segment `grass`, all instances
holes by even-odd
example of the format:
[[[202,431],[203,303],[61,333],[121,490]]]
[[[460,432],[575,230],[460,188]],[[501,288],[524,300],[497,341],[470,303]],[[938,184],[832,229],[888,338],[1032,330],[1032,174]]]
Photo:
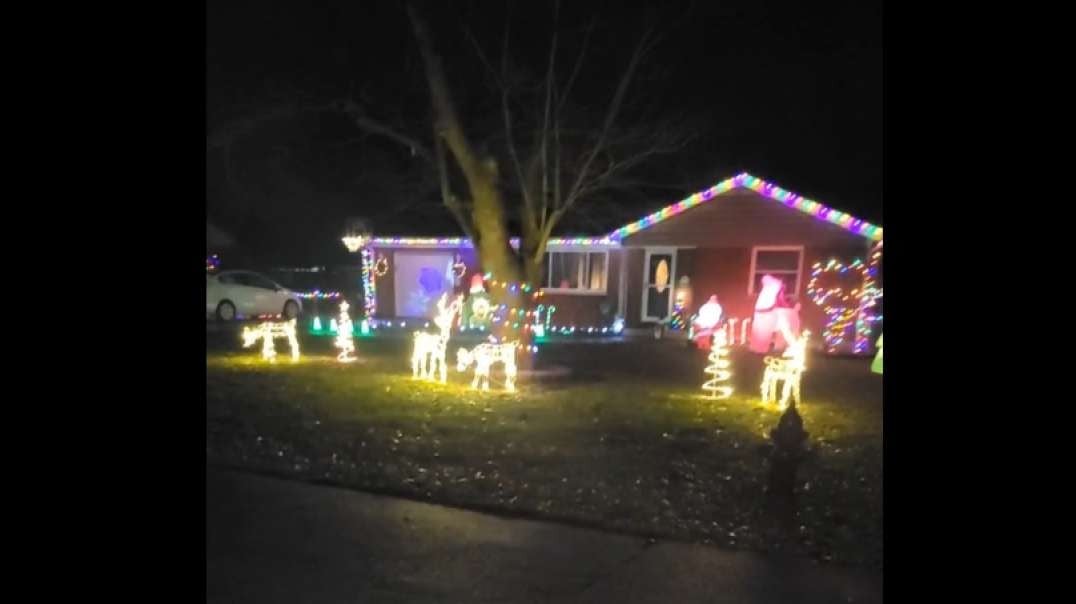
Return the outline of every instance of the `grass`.
[[[207,455],[211,461],[294,477],[475,508],[571,522],[639,534],[771,552],[786,552],[873,570],[882,568],[882,452],[881,379],[869,373],[869,361],[811,358],[803,386],[806,402],[799,407],[815,454],[801,469],[794,522],[788,526],[766,511],[767,433],[778,422],[778,410],[758,403],[761,359],[741,352],[733,357],[737,393],[727,401],[707,401],[698,387],[704,380],[705,354],[671,342],[637,342],[618,344],[546,345],[539,354],[538,369],[550,364],[573,367],[571,378],[520,378],[518,393],[470,391],[468,376],[451,370],[447,386],[411,380],[405,340],[357,340],[361,362],[347,365],[336,364],[330,338],[304,338],[303,359],[294,365],[283,356],[274,366],[261,361],[255,349],[239,350],[238,339],[227,335],[212,339],[207,354]]]

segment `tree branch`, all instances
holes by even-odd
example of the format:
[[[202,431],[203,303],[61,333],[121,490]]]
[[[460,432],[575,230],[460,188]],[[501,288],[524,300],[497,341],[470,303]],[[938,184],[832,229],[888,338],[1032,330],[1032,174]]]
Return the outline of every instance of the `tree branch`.
[[[570,94],[570,92],[577,77],[580,72],[583,61],[589,42],[590,36],[593,30],[597,18],[596,16],[591,18],[585,31],[583,40],[580,51],[567,83],[566,84],[559,104],[556,111],[561,111]]]
[[[530,194],[530,188],[520,161],[514,138],[510,108],[510,96],[508,84],[509,79],[508,72],[508,54],[510,34],[510,13],[506,9],[506,14],[501,61],[501,79],[502,83],[501,94],[502,113],[504,121],[506,137],[506,143],[509,153],[519,184],[524,204],[523,220],[527,222],[527,228],[533,227],[534,204]]]
[[[412,4],[408,2],[407,9],[426,70],[435,118],[435,128],[437,135],[443,138],[470,184],[482,178],[484,165],[463,131],[460,120],[454,106],[440,58],[433,50],[433,41],[426,22],[415,10]]]
[[[606,114],[601,132],[591,151],[586,158],[568,194],[554,210],[551,216],[545,232],[550,233],[555,224],[571,207],[579,197],[579,193],[586,180],[587,174],[593,161],[603,149],[604,144],[619,112],[631,80],[643,56],[649,51],[651,30],[647,30],[640,39],[632,54],[627,67],[619,82]]]
[[[498,76],[497,72],[492,66],[470,28],[465,25],[463,29],[466,36],[474,48],[481,62],[486,68],[498,88],[503,90],[506,86],[507,80]]]
[[[552,96],[555,77],[555,62],[558,38],[557,23],[559,15],[560,2],[557,0],[554,5],[554,14],[553,33],[548,62],[546,81],[545,107],[541,135],[541,170],[542,174],[541,209],[540,219],[534,221],[543,225],[546,219],[547,208],[550,192],[550,173],[548,165],[548,136],[553,100]]]
[[[233,121],[215,130],[213,134],[207,136],[207,149],[226,147],[232,144],[239,138],[247,136],[268,122],[294,118],[305,113],[318,113],[331,112],[340,113],[350,118],[354,125],[365,132],[385,138],[410,149],[413,154],[431,162],[434,158],[426,146],[416,139],[408,136],[382,122],[370,118],[356,102],[350,99],[336,99],[316,104],[289,104],[272,106]]]

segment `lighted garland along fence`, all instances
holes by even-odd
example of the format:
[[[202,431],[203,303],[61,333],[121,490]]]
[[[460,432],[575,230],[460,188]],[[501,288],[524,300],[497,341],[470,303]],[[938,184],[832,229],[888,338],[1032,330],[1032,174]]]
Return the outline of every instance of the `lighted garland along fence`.
[[[585,326],[530,323],[524,324],[521,328],[532,333],[535,341],[540,342],[563,337],[617,337],[623,334],[623,321],[617,320],[610,325],[594,326]],[[353,322],[352,332],[355,337],[371,338],[380,335],[407,335],[416,330],[427,329],[433,324],[427,319],[375,319],[359,319]],[[334,337],[338,334],[337,321],[326,313],[326,316],[317,315],[309,317],[307,322],[309,334],[315,336]],[[479,327],[467,328],[457,328],[456,333],[466,336],[483,337],[492,332],[489,328]]]

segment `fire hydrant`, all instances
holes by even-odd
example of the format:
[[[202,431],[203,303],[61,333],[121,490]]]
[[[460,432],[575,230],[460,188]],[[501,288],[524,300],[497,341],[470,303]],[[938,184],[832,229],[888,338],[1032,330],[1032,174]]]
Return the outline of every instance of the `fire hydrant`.
[[[770,494],[777,496],[786,496],[791,497],[794,493],[794,489],[798,467],[805,460],[809,453],[806,445],[808,434],[803,428],[803,421],[793,404],[780,417],[777,427],[769,431],[773,446],[770,456]]]

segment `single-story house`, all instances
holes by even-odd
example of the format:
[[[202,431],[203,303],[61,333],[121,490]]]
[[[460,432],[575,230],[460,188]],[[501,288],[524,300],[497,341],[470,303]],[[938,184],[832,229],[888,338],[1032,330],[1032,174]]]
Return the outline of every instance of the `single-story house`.
[[[678,286],[691,291],[685,310],[690,317],[711,295],[717,295],[727,317],[751,317],[761,277],[766,273],[786,281],[787,291],[802,304],[802,325],[820,335],[826,318],[805,293],[812,263],[835,257],[846,261],[856,258],[867,259],[870,250],[882,241],[882,228],[743,173],[597,238],[553,239],[548,243],[541,302],[557,308],[550,322],[556,327],[575,326],[580,329],[610,327],[618,317],[626,329],[650,329],[672,315]],[[470,241],[465,238],[422,238],[373,236],[364,252],[364,285],[371,301],[371,316],[384,319],[432,316],[435,300],[445,291],[466,292],[473,275],[482,273]]]

